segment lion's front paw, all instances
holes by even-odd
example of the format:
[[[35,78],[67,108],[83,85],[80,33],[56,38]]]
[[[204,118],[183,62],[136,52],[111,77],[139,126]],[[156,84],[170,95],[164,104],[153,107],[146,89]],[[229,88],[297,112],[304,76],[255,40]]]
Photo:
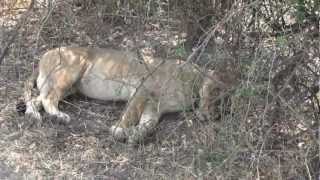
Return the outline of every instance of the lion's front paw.
[[[129,135],[128,136],[128,144],[133,145],[137,145],[135,144],[141,143],[145,140],[146,136],[152,132],[152,130],[140,125],[139,126],[131,128],[130,131]]]
[[[143,134],[135,127],[136,128],[132,128],[130,131],[130,134],[128,136],[128,144],[132,145],[136,145],[137,144],[143,140]]]
[[[127,138],[127,130],[124,128],[114,125],[110,128],[110,131],[113,137],[117,140],[123,141],[124,140]]]

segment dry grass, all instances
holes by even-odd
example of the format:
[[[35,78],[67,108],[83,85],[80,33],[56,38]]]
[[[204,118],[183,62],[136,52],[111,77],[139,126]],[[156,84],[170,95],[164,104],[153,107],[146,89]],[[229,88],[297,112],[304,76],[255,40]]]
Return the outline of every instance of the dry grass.
[[[172,21],[168,18],[168,23],[151,22],[141,25],[135,16],[130,22],[125,22],[123,17],[100,14],[107,10],[100,7],[101,12],[95,8],[87,9],[75,8],[65,0],[52,9],[45,9],[40,3],[32,12],[19,33],[0,67],[0,178],[17,179],[63,178],[68,179],[314,179],[318,172],[318,149],[317,134],[314,127],[317,121],[312,102],[305,100],[302,92],[291,95],[291,90],[285,86],[288,74],[280,81],[279,99],[270,98],[278,93],[272,91],[274,73],[281,71],[282,64],[274,60],[273,47],[258,50],[254,63],[248,65],[243,60],[242,82],[236,91],[232,92],[231,101],[227,107],[221,107],[221,119],[202,122],[197,120],[192,112],[165,115],[154,134],[149,137],[146,142],[135,147],[131,147],[124,143],[117,142],[110,136],[108,129],[119,117],[126,103],[102,102],[75,95],[62,102],[60,107],[72,117],[71,124],[61,124],[51,117],[45,115],[43,122],[38,123],[19,115],[15,110],[16,104],[21,97],[24,80],[29,76],[42,53],[55,46],[72,45],[124,48],[133,49],[147,42],[152,44],[155,54],[163,56],[177,56],[177,51],[184,40],[180,22]],[[8,35],[20,15],[9,18],[2,16],[2,33]],[[3,35],[0,43],[5,44],[8,37]],[[222,58],[214,56],[214,64]],[[219,55],[228,50],[225,46]],[[240,57],[246,60],[246,56]],[[299,75],[301,69],[297,69]]]

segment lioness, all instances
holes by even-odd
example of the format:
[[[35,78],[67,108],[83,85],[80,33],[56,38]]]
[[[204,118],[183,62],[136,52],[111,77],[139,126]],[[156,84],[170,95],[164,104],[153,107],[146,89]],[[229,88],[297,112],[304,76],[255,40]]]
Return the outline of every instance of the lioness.
[[[128,101],[126,109],[121,117],[120,121],[110,128],[112,135],[117,139],[126,139],[131,143],[135,143],[143,139],[157,124],[161,115],[168,112],[174,112],[189,109],[194,103],[198,96],[200,97],[199,112],[205,116],[209,115],[210,97],[216,88],[221,90],[224,84],[223,77],[216,76],[214,72],[209,73],[209,77],[198,71],[198,67],[192,64],[182,64],[175,60],[163,60],[145,61],[136,54],[138,53],[108,49],[79,48],[71,47],[61,47],[49,51],[44,54],[39,63],[37,79],[33,76],[25,83],[25,90],[26,114],[30,115],[35,118],[42,119],[39,110],[41,104],[47,113],[69,122],[70,118],[66,113],[62,112],[58,109],[58,104],[61,99],[70,94],[77,91],[89,97],[104,100],[123,101]],[[36,80],[40,95],[34,98],[31,97],[31,90]]]

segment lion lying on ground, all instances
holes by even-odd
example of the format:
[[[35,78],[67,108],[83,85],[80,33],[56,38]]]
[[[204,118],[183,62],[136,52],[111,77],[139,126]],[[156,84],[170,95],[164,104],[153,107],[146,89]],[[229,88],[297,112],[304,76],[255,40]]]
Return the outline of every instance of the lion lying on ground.
[[[149,133],[153,130],[158,123],[160,116],[165,113],[181,111],[189,109],[193,106],[195,101],[200,98],[199,107],[199,111],[203,118],[210,115],[210,103],[213,92],[224,90],[229,87],[225,84],[229,84],[229,79],[211,72],[207,76],[200,72],[197,66],[188,63],[182,64],[174,60],[156,60],[146,62],[135,53],[110,49],[99,49],[62,47],[51,50],[44,54],[40,61],[38,71],[38,75],[34,75],[25,83],[25,90],[26,114],[38,119],[42,119],[39,110],[42,105],[47,113],[63,120],[68,123],[71,119],[66,113],[62,112],[58,109],[58,104],[64,97],[77,91],[89,97],[102,100],[123,101],[128,101],[127,107],[118,123],[110,128],[112,135],[117,139],[126,139],[130,143],[135,143],[142,140]],[[33,88],[35,79],[41,94],[37,97],[31,98],[31,89]]]

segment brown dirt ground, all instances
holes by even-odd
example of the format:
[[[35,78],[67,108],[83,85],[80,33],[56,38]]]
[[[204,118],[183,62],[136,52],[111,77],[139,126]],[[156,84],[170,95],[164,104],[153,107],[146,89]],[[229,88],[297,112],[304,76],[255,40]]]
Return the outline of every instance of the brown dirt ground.
[[[184,28],[177,23],[176,28],[164,27],[141,28],[133,21],[130,28],[121,21],[122,29],[121,34],[113,37],[115,26],[119,27],[115,18],[103,20],[94,14],[96,9],[89,11],[69,9],[62,0],[62,6],[57,7],[43,26],[41,19],[45,16],[47,11],[41,9],[33,12],[17,37],[0,67],[0,179],[173,179],[252,179],[256,177],[263,179],[273,179],[284,174],[293,179],[303,179],[305,173],[304,154],[295,145],[292,151],[288,145],[284,146],[281,141],[276,143],[280,148],[273,147],[262,149],[263,145],[281,139],[281,135],[271,136],[267,122],[264,128],[259,124],[263,108],[251,112],[241,119],[241,114],[226,113],[220,122],[215,121],[199,122],[192,112],[165,115],[154,133],[144,142],[135,147],[131,147],[124,143],[115,141],[108,132],[109,127],[116,122],[125,107],[125,103],[103,102],[86,98],[79,95],[73,95],[60,104],[60,108],[71,116],[72,120],[69,124],[62,124],[45,114],[42,122],[36,122],[16,113],[16,104],[20,101],[24,82],[31,73],[34,65],[45,51],[53,47],[69,45],[100,47],[115,46],[120,48],[124,44],[130,46],[136,42],[144,44],[153,40],[158,41],[159,47],[165,46],[168,51],[155,51],[164,57],[177,47],[167,48],[178,42],[177,35],[177,27]],[[247,101],[239,101],[236,108],[239,112],[246,111]],[[5,25],[0,27],[0,33],[9,34],[11,25],[8,20],[8,29]],[[0,44],[6,44],[7,39],[0,35]],[[177,41],[172,44],[170,40]],[[136,37],[142,35],[141,39]]]

